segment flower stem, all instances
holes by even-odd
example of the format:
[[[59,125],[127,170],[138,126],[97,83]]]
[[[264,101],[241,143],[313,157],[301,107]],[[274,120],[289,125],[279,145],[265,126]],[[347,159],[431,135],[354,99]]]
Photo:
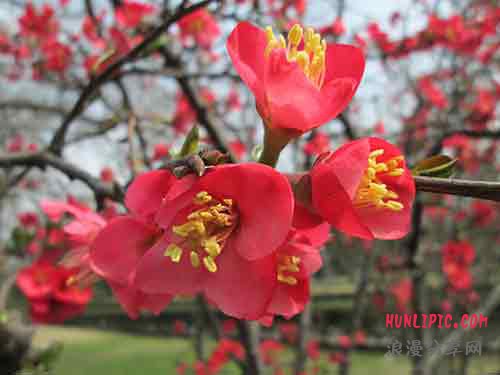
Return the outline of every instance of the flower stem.
[[[259,159],[259,163],[265,164],[274,168],[278,162],[279,158],[281,152],[289,142],[294,137],[282,131],[265,126],[264,142],[264,147]]]

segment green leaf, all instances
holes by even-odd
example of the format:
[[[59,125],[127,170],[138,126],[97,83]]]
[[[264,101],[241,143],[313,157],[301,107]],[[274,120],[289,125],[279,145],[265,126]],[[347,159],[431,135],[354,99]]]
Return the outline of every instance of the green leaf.
[[[412,170],[413,175],[418,176],[422,176],[437,177],[446,178],[452,176],[454,172],[454,167],[458,159],[455,159],[445,155],[436,155],[420,161],[416,164]]]
[[[181,150],[177,156],[179,158],[184,158],[191,155],[197,154],[199,149],[199,131],[197,126],[195,125],[190,131],[187,135],[185,140],[182,146]]]
[[[167,34],[165,34],[160,37],[156,39],[147,46],[145,50],[142,54],[142,56],[146,56],[151,54],[162,47],[167,45],[170,41],[170,39]]]
[[[0,324],[6,324],[8,321],[8,315],[6,311],[1,311],[0,314]]]

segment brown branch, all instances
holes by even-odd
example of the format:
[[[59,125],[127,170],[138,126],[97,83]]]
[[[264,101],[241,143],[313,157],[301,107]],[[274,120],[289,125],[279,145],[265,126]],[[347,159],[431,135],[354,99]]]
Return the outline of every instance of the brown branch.
[[[245,367],[244,375],[261,375],[263,371],[262,370],[262,363],[260,358],[259,347],[259,325],[255,322],[250,322],[241,320],[237,320],[237,324],[241,341],[245,349],[246,354]]]
[[[418,191],[453,195],[476,198],[500,202],[500,182],[478,181],[458,179],[449,178],[451,179],[438,178],[419,176],[414,176],[416,187]]]
[[[146,36],[142,42],[118,60],[106,68],[103,72],[92,79],[82,92],[80,96],[70,112],[66,116],[54,135],[49,147],[49,150],[58,155],[62,152],[67,132],[71,124],[85,109],[87,101],[101,85],[108,81],[121,67],[139,57],[149,46],[153,42],[158,38],[172,25],[188,14],[196,10],[209,4],[216,0],[204,0],[188,8],[182,8],[154,29]]]
[[[122,188],[116,183],[112,185],[105,184],[87,172],[68,162],[48,151],[39,151],[41,152],[6,154],[6,155],[0,154],[0,167],[9,168],[18,166],[33,167],[44,169],[48,166],[58,170],[63,173],[71,179],[79,180],[85,183],[94,193],[98,206],[101,207],[105,198],[109,198],[118,201],[122,201],[124,196]]]

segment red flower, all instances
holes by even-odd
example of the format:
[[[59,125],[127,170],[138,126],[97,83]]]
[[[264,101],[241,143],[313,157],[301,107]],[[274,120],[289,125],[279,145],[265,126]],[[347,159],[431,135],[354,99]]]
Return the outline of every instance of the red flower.
[[[442,109],[448,107],[448,100],[446,96],[442,90],[433,81],[431,77],[425,77],[419,80],[418,85],[421,91],[423,96],[435,106]]]
[[[229,143],[229,147],[231,151],[235,156],[238,160],[239,159],[243,158],[246,152],[246,146],[244,143],[237,139]]]
[[[177,319],[173,322],[173,331],[175,335],[185,335],[187,332],[187,325],[184,321]]]
[[[297,339],[298,333],[298,329],[297,324],[293,323],[294,322],[290,322],[288,323],[284,323],[280,324],[278,328],[283,339],[289,343],[293,344]]]
[[[288,44],[283,37],[275,38],[271,28],[263,30],[246,22],[238,24],[229,37],[227,44],[228,51],[236,70],[255,96],[259,113],[268,127],[288,130],[296,134],[300,134],[322,125],[337,116],[349,103],[359,84],[364,70],[364,56],[358,48],[352,46],[337,44],[328,45],[311,29],[304,31],[298,24],[294,25],[288,35]]]
[[[285,349],[283,344],[278,341],[271,339],[261,341],[259,347],[260,351],[264,364],[269,365],[273,364],[277,358],[278,355]]]
[[[174,129],[177,133],[185,133],[189,127],[193,125],[196,120],[197,116],[188,99],[182,92],[178,92],[176,98],[176,110],[172,121]],[[200,96],[204,104],[209,108],[213,105],[216,99],[214,93],[210,89],[206,88],[202,88],[200,91]]]
[[[84,17],[82,24],[82,33],[91,44],[95,47],[101,49],[106,47],[106,41],[100,37],[96,23],[101,24],[105,14],[102,13],[93,18],[88,15]]]
[[[226,100],[226,104],[229,110],[237,111],[241,110],[242,105],[240,97],[238,90],[234,87],[232,87],[228,95]]]
[[[160,160],[164,158],[169,156],[169,146],[163,143],[159,143],[154,146],[154,150],[152,158],[153,161]]]
[[[272,168],[260,164],[246,163],[247,164],[217,166],[199,179],[188,177],[181,180],[165,198],[159,211],[155,213],[155,219],[164,230],[163,235],[142,258],[138,267],[135,281],[141,290],[150,293],[191,294],[201,292],[225,313],[238,318],[258,319],[263,315],[277,283],[273,259],[269,255],[273,254],[285,239],[292,221],[293,197],[287,179]],[[117,251],[123,252],[123,246],[117,240]],[[270,226],[269,217],[274,218]],[[131,242],[125,237],[123,241]]]
[[[472,277],[469,268],[473,263],[475,258],[476,253],[474,248],[468,241],[449,241],[442,247],[442,265],[443,271],[446,276],[451,287],[455,290],[461,291],[470,289],[472,284]]]
[[[225,319],[222,323],[222,331],[224,335],[230,335],[234,334],[237,328],[236,321],[237,320],[231,319]]]
[[[313,167],[310,173],[312,185],[312,197],[313,205],[317,212],[333,226],[337,229],[351,235],[366,239],[399,239],[408,233],[411,216],[411,209],[415,194],[415,186],[411,173],[406,167],[404,158],[396,147],[381,139],[375,138],[364,138],[346,144],[334,152],[321,156]]]
[[[307,355],[311,360],[315,360],[319,359],[321,354],[319,346],[319,342],[315,340],[312,340],[307,343],[306,350]]]
[[[148,310],[157,314],[170,302],[172,295],[164,293],[145,293],[139,290],[132,282],[138,264],[142,257],[147,251],[159,239],[161,230],[156,225],[152,219],[165,196],[177,180],[169,171],[159,170],[143,174],[136,178],[129,188],[125,198],[125,204],[132,214],[114,218],[97,235],[91,246],[89,257],[93,271],[108,282],[122,306],[131,318],[137,318],[140,310]]]
[[[184,44],[188,44],[190,38],[194,39],[195,44],[204,49],[210,49],[212,45],[221,33],[218,23],[214,18],[207,10],[202,8],[191,13],[181,19],[178,23],[181,34],[181,38]]]
[[[149,4],[144,4],[136,1],[130,0],[125,0],[115,11],[115,17],[118,25],[123,28],[135,28],[142,22],[144,18],[152,14],[156,11],[156,6]]]
[[[114,180],[114,174],[113,170],[109,167],[105,167],[101,170],[100,175],[101,182],[102,181],[108,183],[112,183]]]
[[[351,336],[343,335],[342,335],[337,337],[337,342],[338,340],[339,346],[343,349],[350,349],[352,346],[352,341],[350,337]]]
[[[309,233],[295,230],[290,233],[287,241],[277,250],[276,254],[273,255],[276,269],[276,278],[278,282],[275,289],[266,311],[268,319],[262,323],[272,322],[270,318],[276,315],[281,315],[288,319],[301,312],[309,301],[310,295],[310,276],[321,268],[322,262],[318,247],[323,243],[312,245],[316,238],[309,239],[308,236],[315,232]],[[329,237],[321,236],[325,241]],[[328,233],[330,229],[326,226]]]
[[[23,14],[19,19],[19,23],[21,34],[26,37],[32,37],[40,39],[38,40],[43,40],[56,37],[59,30],[59,24],[55,16],[54,9],[49,4],[45,4],[41,9],[37,10],[33,4],[30,1],[26,6]]]
[[[305,144],[303,150],[306,155],[318,155],[328,151],[330,147],[330,138],[326,134],[321,132],[317,132],[314,137]]]
[[[89,288],[79,288],[72,285],[71,281],[73,276],[77,270],[54,266],[44,262],[38,262],[21,270],[17,277],[17,284],[20,289],[27,298],[30,305],[30,310],[32,321],[39,323],[59,323],[83,313],[86,306],[92,297],[92,290]]]
[[[474,223],[482,227],[486,227],[494,222],[497,216],[497,211],[492,203],[476,200],[471,203],[471,208],[473,213]]]
[[[71,48],[67,45],[62,43],[55,40],[48,40],[43,43],[41,50],[45,58],[44,67],[49,71],[58,73],[62,73],[66,71],[71,64],[72,56],[72,52]]]
[[[28,299],[45,299],[50,297],[57,287],[59,282],[56,276],[56,268],[50,264],[46,263],[34,263],[34,264],[21,270],[17,276],[17,285],[23,293]]]
[[[17,217],[20,223],[25,227],[37,227],[39,223],[38,216],[35,212],[23,212],[19,214],[18,213]]]
[[[358,345],[362,345],[360,346],[366,345],[366,341],[367,337],[365,331],[364,331],[360,329],[355,331],[353,336],[355,344]]]
[[[396,305],[399,311],[406,311],[411,300],[413,295],[413,286],[412,282],[410,278],[405,278],[393,284],[388,289],[395,299]]]
[[[341,18],[336,18],[331,28],[332,32],[335,36],[339,36],[344,34],[346,32],[346,28]]]

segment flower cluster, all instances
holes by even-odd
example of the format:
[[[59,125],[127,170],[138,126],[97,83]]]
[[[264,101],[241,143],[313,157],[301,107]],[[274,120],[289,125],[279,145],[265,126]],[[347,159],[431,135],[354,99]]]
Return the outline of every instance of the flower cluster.
[[[30,307],[30,313],[32,321],[36,323],[60,323],[83,313],[86,306],[92,297],[92,290],[89,288],[80,288],[72,283],[77,270],[60,266],[56,266],[50,263],[42,261],[37,262],[21,270],[17,276],[17,284],[19,288],[26,297]]]
[[[474,247],[467,241],[449,241],[442,247],[442,268],[451,289],[455,291],[468,291],[472,285],[472,278],[470,270],[470,266],[474,263],[476,253]]]

